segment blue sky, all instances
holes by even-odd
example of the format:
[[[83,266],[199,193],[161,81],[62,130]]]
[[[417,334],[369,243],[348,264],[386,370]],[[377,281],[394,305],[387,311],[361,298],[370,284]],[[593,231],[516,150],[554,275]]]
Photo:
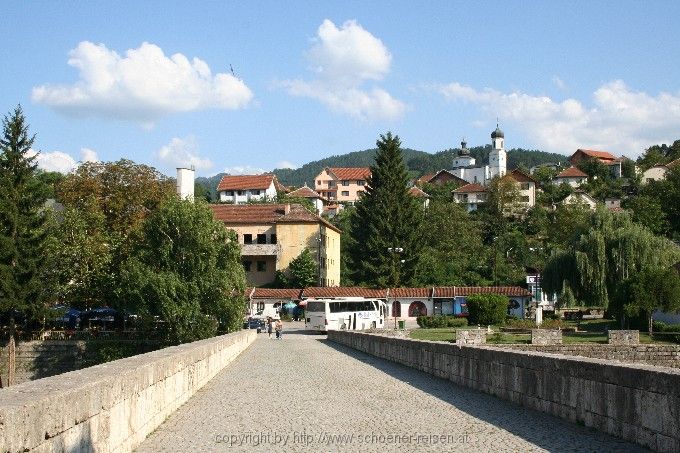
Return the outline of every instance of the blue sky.
[[[648,145],[680,139],[680,26],[680,1],[492,2],[350,2],[303,1],[213,2],[3,2],[0,90],[0,107],[5,113],[21,102],[36,139],[42,167],[66,172],[80,160],[116,160],[122,157],[155,166],[171,176],[176,166],[195,165],[200,176],[222,172],[257,172],[283,166],[296,166],[324,157],[373,147],[379,135],[389,130],[401,137],[403,146],[431,152],[457,146],[463,136],[471,146],[488,143],[498,116],[506,137],[506,145],[571,154],[577,147],[602,149],[636,158]]]

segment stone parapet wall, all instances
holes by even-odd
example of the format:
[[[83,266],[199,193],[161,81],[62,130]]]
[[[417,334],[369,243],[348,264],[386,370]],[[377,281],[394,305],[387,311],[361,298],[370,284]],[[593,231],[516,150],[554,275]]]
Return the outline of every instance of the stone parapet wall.
[[[616,345],[636,345],[640,343],[639,338],[639,330],[608,330],[608,343]]]
[[[0,390],[0,452],[46,451],[81,451],[130,452],[173,412],[252,343],[258,334],[253,330],[245,330],[226,335],[163,349],[59,375],[24,383]]]
[[[672,345],[633,345],[587,344],[578,344],[544,345],[511,344],[499,345],[499,347],[520,350],[595,358],[632,363],[636,363],[667,367],[680,368],[680,346]]]
[[[474,389],[599,430],[658,451],[680,452],[680,370],[579,357],[575,357],[486,346],[453,345],[448,343],[386,337],[357,332],[329,331],[328,339],[378,357],[402,364]]]
[[[562,344],[563,340],[562,330],[542,329],[531,329],[531,345],[551,345]]]

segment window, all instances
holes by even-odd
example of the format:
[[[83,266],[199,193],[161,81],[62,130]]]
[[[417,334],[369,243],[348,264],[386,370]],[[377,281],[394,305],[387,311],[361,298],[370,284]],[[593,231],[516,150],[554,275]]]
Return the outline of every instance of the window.
[[[251,193],[253,195],[260,195],[261,191],[258,189],[256,190],[252,190]]]
[[[266,262],[264,261],[257,261],[257,271],[260,272],[265,272],[266,270]]]
[[[266,244],[266,234],[257,234],[257,244]]]
[[[243,244],[252,244],[252,234],[244,234],[243,236],[244,240]]]
[[[277,244],[277,238],[276,234],[271,234],[270,237],[270,243],[273,244]]]
[[[342,191],[341,194],[343,196],[349,196],[349,191]]]
[[[328,186],[329,188],[333,188],[337,186],[336,185],[335,181],[328,181]]]
[[[321,180],[317,180],[317,184],[319,187],[322,183],[322,181]]]
[[[477,183],[478,181],[478,180],[477,176],[474,176],[474,183]]]
[[[265,303],[263,302],[258,302],[257,305],[257,310],[259,311],[263,311],[265,307]]]
[[[244,261],[243,260],[243,265],[246,272],[250,272],[251,270],[251,268],[252,262],[248,260]]]
[[[527,182],[522,182],[520,188],[521,186],[521,190],[529,190],[530,188],[530,184]]]
[[[343,186],[348,186],[350,185],[350,181],[348,180],[343,180],[342,183]]]
[[[233,196],[234,192],[232,191],[225,191],[224,194],[226,196]]]
[[[461,198],[463,201],[467,201],[468,199],[468,194],[461,194]]]
[[[520,200],[525,203],[528,203],[530,201],[530,197],[528,196],[524,196],[520,197]]]
[[[436,317],[436,315],[441,315],[442,313],[442,302],[440,301],[434,301],[433,304],[433,313]]]
[[[326,304],[326,302],[319,302],[315,301],[313,302],[308,302],[306,307],[306,311],[309,312],[325,312]]]
[[[237,195],[242,196],[244,193],[244,191],[242,190],[238,190],[237,193]]]
[[[357,180],[357,185],[358,185],[362,186],[366,184],[366,181],[364,180]]]
[[[479,193],[477,196],[477,197],[479,201],[483,201],[486,200],[487,194],[483,193]]]

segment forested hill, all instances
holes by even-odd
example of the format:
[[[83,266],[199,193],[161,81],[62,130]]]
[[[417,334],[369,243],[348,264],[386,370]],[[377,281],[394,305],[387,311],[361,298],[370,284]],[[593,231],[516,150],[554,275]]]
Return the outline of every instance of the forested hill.
[[[308,163],[296,169],[277,169],[273,171],[277,176],[280,182],[289,186],[300,186],[307,183],[310,187],[314,187],[314,179],[324,167],[366,167],[373,164],[376,148],[362,151],[351,152],[347,154],[332,156]],[[458,152],[458,149],[450,149],[431,154],[426,152],[405,148],[403,152],[405,162],[414,177],[444,169],[451,169],[454,155]],[[508,150],[508,170],[519,167],[530,168],[538,164],[549,163],[567,163],[567,156],[535,150],[518,149]],[[477,161],[478,166],[488,163],[488,156],[491,145],[470,148],[470,153]],[[206,187],[214,197],[216,191],[216,187],[224,173],[209,177],[197,177],[196,182]]]
[[[338,156],[332,156],[321,160],[308,163],[297,169],[277,169],[273,171],[284,185],[300,186],[306,183],[313,188],[314,178],[324,167],[357,167],[370,166],[373,162],[376,149],[371,149]],[[410,171],[416,176],[451,168],[454,156],[459,149],[450,149],[431,154],[426,152],[410,149],[403,149],[404,159]],[[546,163],[567,163],[567,156],[535,150],[517,149],[508,150],[508,170],[520,167],[530,168],[536,165]],[[492,146],[486,146],[474,147],[470,149],[470,153],[477,161],[477,165],[488,164],[488,155]]]

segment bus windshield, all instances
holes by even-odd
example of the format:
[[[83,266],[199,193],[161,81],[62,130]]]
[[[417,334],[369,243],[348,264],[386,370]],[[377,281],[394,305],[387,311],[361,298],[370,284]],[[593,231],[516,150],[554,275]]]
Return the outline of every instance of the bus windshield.
[[[306,311],[309,312],[325,312],[325,304],[327,303],[320,301],[311,301],[307,303],[306,307]]]

